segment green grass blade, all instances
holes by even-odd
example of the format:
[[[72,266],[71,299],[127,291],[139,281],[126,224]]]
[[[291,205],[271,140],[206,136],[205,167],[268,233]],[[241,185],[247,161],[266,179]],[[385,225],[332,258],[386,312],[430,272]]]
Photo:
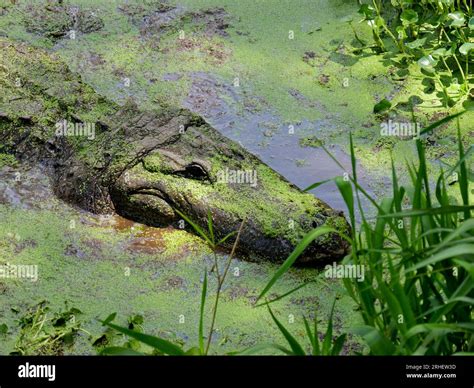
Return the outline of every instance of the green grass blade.
[[[271,349],[275,349],[283,353],[289,355],[293,355],[292,351],[278,344],[270,343],[261,343],[254,346],[247,348],[243,350],[226,353],[229,355],[253,355],[258,354],[263,351],[266,350]]]
[[[456,118],[461,116],[467,112],[466,110],[459,112],[446,117],[432,124],[420,131],[420,135],[422,135],[433,130],[446,123]]]
[[[474,251],[474,244],[461,244],[448,248],[426,259],[407,269],[405,272],[410,272],[425,267],[429,265],[433,265],[439,262],[447,259],[456,258],[463,255],[473,255]]]
[[[464,154],[464,149],[462,141],[459,119],[457,125],[458,125],[457,132],[458,141],[459,157],[462,161],[460,165],[459,183],[459,187],[464,206],[469,206],[469,195],[468,191],[469,185],[466,163],[463,159],[465,155]],[[465,209],[464,215],[465,221],[471,217],[470,209]]]
[[[195,231],[197,233],[211,246],[213,247],[214,245],[213,241],[211,239],[204,231],[200,226],[195,223],[188,217],[179,210],[177,209],[173,209],[189,224],[190,224]]]
[[[120,347],[107,347],[100,352],[100,355],[124,356],[141,356],[145,354],[136,351],[130,348]]]
[[[215,245],[215,240],[213,223],[212,216],[210,211],[208,211],[208,228],[210,240],[211,240],[213,245]]]
[[[255,307],[260,307],[266,305],[268,305],[277,301],[285,298],[291,294],[297,291],[311,283],[314,283],[311,281],[307,282],[302,284],[279,296],[274,298],[274,299],[269,300],[256,305]]]
[[[331,309],[328,321],[328,323],[325,335],[322,346],[322,354],[325,355],[329,354],[333,338],[332,339],[333,333],[333,316],[335,307],[336,299],[334,299]]]
[[[338,188],[348,208],[351,225],[354,232],[356,227],[355,221],[354,200],[352,186],[350,182],[345,180],[341,177],[336,177],[335,181]],[[355,241],[355,237],[353,234],[353,238]]]
[[[275,316],[272,311],[270,307],[271,306],[267,306],[271,316],[273,320],[287,341],[294,355],[305,355],[305,353],[303,349],[296,339],[291,335],[288,331],[279,321]]]
[[[166,340],[156,337],[141,333],[110,323],[102,322],[104,325],[109,327],[119,332],[135,339],[165,354],[170,355],[184,355],[184,351],[178,346]]]
[[[281,276],[283,276],[294,263],[307,247],[307,246],[317,238],[325,234],[332,233],[338,233],[334,228],[328,227],[323,225],[311,231],[305,235],[301,241],[294,250],[277,271],[265,287],[258,297],[256,301],[257,303],[268,292]]]
[[[396,350],[395,346],[382,334],[376,328],[369,326],[361,326],[353,329],[354,333],[363,337],[369,346],[372,354],[377,355],[394,355]]]
[[[334,342],[333,348],[331,354],[331,355],[335,356],[340,354],[343,348],[344,344],[346,340],[347,335],[345,334],[341,334]]]
[[[205,305],[207,294],[207,271],[205,271],[204,274],[203,286],[202,290],[201,299],[200,311],[199,330],[199,350],[201,354],[204,354],[205,350],[204,345],[204,333],[203,335],[204,327],[204,313]]]
[[[307,336],[310,341],[312,348],[312,355],[316,356],[320,355],[319,342],[318,338],[317,337],[317,332],[314,333],[314,336],[313,334],[310,327],[306,317],[303,316],[304,323]]]
[[[302,191],[307,192],[316,188],[333,180],[334,179],[328,179],[323,181],[317,182],[309,186]]]
[[[230,233],[224,237],[220,240],[219,241],[216,245],[219,246],[225,242],[230,238],[237,234],[237,233],[238,232],[234,231]]]

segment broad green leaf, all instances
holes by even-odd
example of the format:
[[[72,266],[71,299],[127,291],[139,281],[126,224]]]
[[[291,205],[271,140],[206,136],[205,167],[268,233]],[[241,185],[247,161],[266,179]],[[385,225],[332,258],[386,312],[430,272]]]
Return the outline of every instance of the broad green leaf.
[[[448,13],[448,18],[452,20],[451,25],[451,26],[456,27],[463,27],[465,23],[466,19],[465,18],[464,13],[459,11],[459,12]]]
[[[474,111],[474,99],[466,99],[463,103],[462,105],[465,110],[468,111]]]
[[[374,106],[373,111],[375,113],[381,113],[391,108],[392,106],[391,102],[386,99],[384,99],[382,100]]]
[[[430,73],[434,73],[435,71],[434,67],[437,65],[437,61],[434,59],[432,55],[428,55],[419,59],[417,63],[424,70]]]
[[[432,57],[437,58],[447,57],[448,55],[448,50],[447,52],[446,48],[440,48],[435,50],[431,53]]]
[[[400,17],[400,21],[401,20],[403,24],[408,25],[416,24],[417,23],[419,19],[418,17],[418,13],[412,9],[406,9],[401,13]]]
[[[474,51],[474,43],[464,43],[464,44],[460,46],[459,51],[462,54],[467,56],[473,49]]]
[[[407,47],[413,50],[424,46],[426,43],[427,38],[421,38],[417,39],[408,43],[406,43],[406,47]],[[434,53],[431,54],[434,55]]]
[[[372,20],[375,16],[375,12],[373,7],[367,4],[364,4],[359,8],[358,13],[364,16],[365,20]]]
[[[114,320],[117,314],[118,313],[113,313],[109,315],[102,323],[104,325],[106,325]]]

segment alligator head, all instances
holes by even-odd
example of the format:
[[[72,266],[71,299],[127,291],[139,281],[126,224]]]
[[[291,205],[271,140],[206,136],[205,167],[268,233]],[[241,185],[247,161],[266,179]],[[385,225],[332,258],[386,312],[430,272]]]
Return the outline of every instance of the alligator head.
[[[208,213],[212,216],[216,238],[221,238],[238,229],[241,221],[245,220],[238,249],[243,255],[255,260],[283,261],[308,231],[323,224],[331,226],[344,233],[348,231],[348,225],[344,217],[313,196],[301,191],[236,143],[221,135],[201,118],[184,109],[158,106],[154,112],[142,112],[133,102],[120,106],[103,98],[74,74],[59,60],[40,50],[0,40],[2,55],[0,60],[1,80],[4,92],[0,99],[0,135],[6,148],[11,147],[19,156],[50,165],[56,193],[61,197],[91,211],[100,212],[113,210],[130,219],[153,226],[181,225],[180,211],[203,228],[207,228]],[[338,235],[334,233],[315,240],[300,259],[300,263],[315,264],[340,258],[348,252],[348,244]],[[77,124],[94,124],[95,136],[67,136],[57,132],[57,124],[65,120]],[[22,81],[22,88],[14,83],[19,77]]]
[[[314,228],[326,224],[347,233],[348,226],[343,216],[312,195],[304,193],[239,145],[221,135],[201,118],[185,110],[174,111],[169,120],[159,124],[155,115],[137,112],[131,114],[134,122],[127,125],[127,146],[133,157],[113,180],[109,187],[112,202],[116,211],[125,217],[153,226],[179,225],[182,218],[179,213],[184,214],[203,228],[207,229],[208,214],[213,220],[217,240],[239,228],[240,221],[245,220],[238,248],[241,253],[254,260],[264,259],[277,262],[285,259],[307,232]],[[319,263],[340,258],[347,253],[348,247],[344,240],[335,233],[315,241],[300,259],[299,263]]]

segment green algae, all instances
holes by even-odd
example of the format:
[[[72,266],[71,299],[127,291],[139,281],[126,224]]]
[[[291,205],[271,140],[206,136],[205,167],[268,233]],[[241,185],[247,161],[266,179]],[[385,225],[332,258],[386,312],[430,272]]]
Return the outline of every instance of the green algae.
[[[18,161],[16,159],[13,155],[9,154],[0,153],[0,168],[1,168],[6,166],[15,167],[18,165]]]
[[[138,165],[129,172],[133,175],[137,175],[150,182],[159,182],[171,193],[173,198],[194,198],[199,201],[207,203],[209,208],[217,208],[222,210],[226,213],[234,215],[237,219],[250,218],[259,225],[267,236],[272,237],[283,236],[294,244],[298,243],[305,233],[300,225],[303,216],[315,217],[327,208],[310,194],[302,194],[268,167],[264,165],[258,164],[255,171],[257,179],[258,191],[248,184],[240,184],[230,187],[228,183],[217,182],[213,184],[206,182],[189,179],[184,180],[167,173],[159,156],[151,155],[142,165]],[[225,166],[225,158],[215,156],[212,161],[211,177],[216,181],[216,173]],[[247,166],[240,166],[244,171]],[[255,168],[255,166],[248,166],[248,168]],[[342,231],[347,227],[343,225]]]
[[[388,152],[379,152],[380,135],[377,118],[372,115],[372,106],[383,98],[390,98],[395,106],[413,95],[421,96],[425,102],[418,110],[418,120],[423,123],[429,122],[437,100],[425,93],[422,78],[415,73],[407,79],[398,79],[394,68],[388,59],[375,55],[354,55],[353,32],[341,19],[349,15],[355,16],[357,10],[354,4],[341,1],[302,1],[296,6],[290,1],[265,0],[257,2],[246,0],[237,3],[229,0],[181,0],[173,2],[195,13],[203,9],[223,7],[228,15],[230,27],[226,30],[230,37],[207,35],[189,19],[177,20],[175,26],[157,40],[141,38],[138,23],[141,17],[154,11],[158,5],[152,2],[130,1],[128,7],[136,6],[141,10],[135,19],[120,11],[123,1],[113,1],[105,8],[93,0],[76,0],[76,4],[89,9],[97,9],[104,22],[104,30],[64,40],[62,44],[54,49],[65,61],[99,92],[119,102],[124,102],[132,94],[144,108],[152,109],[156,104],[168,101],[177,104],[187,95],[192,79],[188,74],[211,71],[230,84],[237,78],[241,89],[249,99],[244,105],[258,97],[255,109],[273,108],[285,123],[294,123],[303,120],[329,119],[331,129],[322,133],[322,141],[347,145],[347,131],[351,129],[361,150],[358,156],[364,167],[377,175],[384,176],[390,159]],[[0,29],[6,30],[11,38],[26,41],[41,47],[52,48],[42,38],[26,32],[15,20],[17,7],[9,7],[9,12],[0,18]],[[464,139],[469,137],[471,114],[461,118]],[[362,39],[370,40],[370,29],[362,24],[355,26]],[[440,137],[453,136],[455,132],[452,124],[441,131]],[[183,76],[175,82],[166,81],[163,77],[169,73]],[[178,39],[181,30],[185,32],[185,40]],[[405,119],[410,120],[410,114],[405,112]],[[291,30],[294,34],[293,40],[288,36]],[[222,54],[216,62],[215,53]]]
[[[126,229],[118,233],[113,228],[92,226],[85,222],[82,215],[66,207],[55,211],[14,209],[0,206],[0,262],[35,264],[39,266],[39,278],[37,282],[2,280],[3,291],[0,295],[0,321],[9,327],[9,333],[0,343],[0,353],[5,354],[11,351],[18,331],[15,321],[21,312],[43,299],[47,299],[53,310],[62,308],[65,300],[84,313],[80,316],[83,328],[92,334],[92,339],[84,333],[78,334],[75,346],[64,350],[68,354],[95,354],[92,340],[101,336],[104,330],[95,318],[104,318],[111,312],[118,312],[118,323],[125,323],[127,317],[133,314],[142,314],[145,318],[143,329],[149,333],[183,341],[189,346],[196,344],[200,294],[204,268],[211,268],[213,260],[203,242],[183,231],[166,231],[166,251],[146,254],[124,248],[138,230]],[[213,352],[222,353],[246,347],[258,342],[283,341],[265,309],[251,306],[262,287],[277,267],[270,264],[255,264],[233,260],[229,279],[225,286],[217,321],[217,332]],[[303,314],[310,315],[316,308],[324,326],[324,320],[334,296],[340,297],[337,312],[342,324],[339,331],[355,322],[349,297],[343,295],[340,284],[328,281],[309,285],[288,299],[275,303],[275,310],[282,320],[290,322],[289,327],[299,339],[304,337]],[[322,278],[316,270],[292,270],[275,289],[275,293],[282,293],[309,279]],[[209,288],[211,299],[215,288],[214,280],[211,276]],[[194,247],[183,252],[182,247]],[[225,260],[225,256],[219,256],[219,260]]]

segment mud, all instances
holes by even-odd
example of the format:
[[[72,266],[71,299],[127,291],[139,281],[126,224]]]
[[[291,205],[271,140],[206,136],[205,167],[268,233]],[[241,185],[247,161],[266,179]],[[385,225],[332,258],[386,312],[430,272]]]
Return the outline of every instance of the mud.
[[[71,35],[71,32],[77,33],[78,32],[85,34],[101,30],[104,26],[102,19],[96,15],[95,11],[88,9],[83,9],[77,6],[49,5],[42,7],[30,5],[25,9],[24,23],[28,32],[43,36],[53,40],[60,39],[68,36],[72,39],[75,39],[75,35]]]
[[[228,15],[224,9],[219,7],[206,9],[198,12],[193,12],[187,11],[183,6],[172,6],[164,3],[159,5],[158,9],[146,15],[143,15],[143,8],[139,9],[135,8],[135,12],[128,11],[129,16],[134,24],[138,24],[141,36],[148,38],[158,39],[164,34],[171,32],[176,32],[184,28],[185,24],[191,22],[194,28],[203,31],[206,36],[215,36],[228,37],[227,29],[230,27],[230,20]]]

